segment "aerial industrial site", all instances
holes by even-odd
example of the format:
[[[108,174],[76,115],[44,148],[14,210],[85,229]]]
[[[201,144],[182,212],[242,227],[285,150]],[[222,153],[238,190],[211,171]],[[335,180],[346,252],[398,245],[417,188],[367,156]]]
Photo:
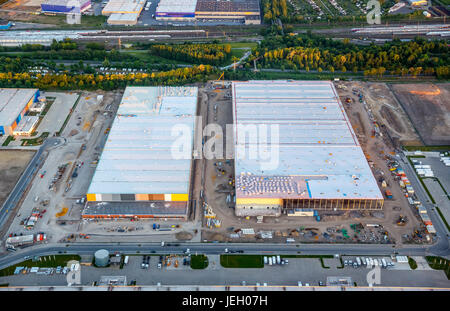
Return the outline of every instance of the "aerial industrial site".
[[[382,4],[380,14],[387,24],[365,25],[369,8],[362,1],[234,0],[81,1],[76,5],[68,1],[12,0],[0,4],[0,90],[0,291],[235,291],[267,292],[274,291],[450,291],[449,219],[450,215],[450,104],[447,6],[439,1],[413,1]],[[181,306],[198,306],[191,300]]]

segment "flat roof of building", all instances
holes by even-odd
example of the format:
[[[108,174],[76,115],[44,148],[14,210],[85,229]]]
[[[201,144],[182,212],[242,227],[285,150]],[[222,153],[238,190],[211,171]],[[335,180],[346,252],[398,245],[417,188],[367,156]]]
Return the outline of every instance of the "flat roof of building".
[[[78,2],[73,3],[73,0],[44,0],[43,3],[43,4],[56,5],[66,5],[64,6],[70,5],[72,6]],[[90,0],[80,0],[79,3],[81,5],[85,4],[88,2],[90,2]]]
[[[201,12],[254,12],[260,12],[259,0],[198,0],[197,2],[196,11]]]
[[[107,14],[118,13],[135,13],[140,14],[146,2],[146,0],[110,0],[103,9],[102,12],[103,15]]]
[[[26,116],[22,118],[17,126],[14,130],[13,132],[24,132],[28,133],[28,132],[32,131],[38,122],[39,121],[39,117],[37,116]]]
[[[197,87],[127,87],[124,94],[88,192],[95,194],[185,194],[189,193],[190,173],[195,115],[198,91]],[[172,147],[177,138],[178,133],[172,133],[174,126],[186,129],[191,136],[185,147],[186,154],[180,159],[173,158]]]
[[[126,22],[136,22],[139,16],[139,13],[112,13],[108,18],[107,22],[109,23]]]
[[[0,88],[0,126],[11,126],[22,111],[38,90],[39,89],[28,89],[6,88]]]
[[[176,0],[161,0],[158,5],[156,11],[156,13],[194,13],[196,8],[197,2],[197,0],[186,0],[182,1]]]
[[[237,196],[253,198],[257,197],[347,199],[383,199],[383,198],[354,132],[332,83],[328,81],[286,81],[261,81],[233,82],[233,112],[235,135],[235,152],[236,190]],[[267,126],[267,140],[269,148],[261,153],[257,159],[251,159],[250,150],[261,145],[244,138],[244,127],[263,125]],[[270,154],[271,140],[279,151],[273,154],[276,165],[271,166],[263,165],[268,161],[262,159]],[[278,135],[271,129],[271,125],[278,129]]]

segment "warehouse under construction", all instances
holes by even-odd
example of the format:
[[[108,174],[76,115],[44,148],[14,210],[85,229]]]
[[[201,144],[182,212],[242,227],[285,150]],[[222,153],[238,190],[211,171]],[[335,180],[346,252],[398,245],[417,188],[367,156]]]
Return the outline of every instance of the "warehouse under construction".
[[[186,219],[188,213],[190,194],[193,137],[198,88],[194,87],[127,87],[124,94],[87,194],[87,204],[82,214],[82,218],[177,218]],[[172,148],[177,138],[172,131],[174,125],[190,133],[192,139],[188,138],[183,146],[184,156],[174,155]]]
[[[283,213],[292,216],[299,216],[317,210],[371,210],[382,209],[384,200],[363,152],[332,83],[327,81],[258,81],[236,82],[232,84],[235,155],[236,197],[236,216],[279,216]],[[259,137],[257,141],[250,139],[247,131],[253,126],[266,126],[266,139]],[[258,156],[254,158],[254,151],[256,147]]]

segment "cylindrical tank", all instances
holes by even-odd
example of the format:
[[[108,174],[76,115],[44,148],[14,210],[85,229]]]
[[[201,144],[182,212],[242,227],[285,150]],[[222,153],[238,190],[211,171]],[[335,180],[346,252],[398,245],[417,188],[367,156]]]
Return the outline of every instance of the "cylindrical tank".
[[[101,250],[96,251],[94,257],[95,255],[95,265],[100,267],[104,267],[108,265],[109,261],[109,253],[108,251],[104,249],[99,249]]]

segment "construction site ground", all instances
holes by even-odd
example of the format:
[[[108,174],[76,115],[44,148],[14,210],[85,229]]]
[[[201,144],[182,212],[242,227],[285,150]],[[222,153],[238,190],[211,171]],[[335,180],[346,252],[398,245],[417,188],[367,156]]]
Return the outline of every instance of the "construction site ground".
[[[353,87],[364,93],[368,103],[377,101],[376,97],[365,84],[355,81],[355,86],[349,85],[346,90],[338,89],[342,102],[348,95],[354,99],[352,104],[344,106],[364,151],[373,164],[373,169],[376,180],[384,176],[393,195],[394,200],[386,200],[384,210],[379,212],[347,212],[342,215],[333,215],[321,213],[322,221],[318,222],[312,217],[292,217],[284,215],[277,218],[265,217],[262,223],[257,223],[255,216],[248,219],[235,217],[232,201],[227,204],[226,197],[234,188],[228,182],[234,178],[234,161],[221,158],[209,160],[202,158],[195,160],[192,195],[194,209],[189,221],[162,220],[142,220],[138,221],[122,220],[81,220],[82,205],[75,202],[86,194],[107,137],[107,130],[111,125],[122,96],[122,92],[82,92],[78,103],[61,135],[65,142],[49,151],[45,162],[36,175],[8,232],[18,234],[45,232],[50,242],[66,242],[76,241],[96,242],[141,241],[226,241],[241,242],[250,241],[285,242],[288,237],[303,242],[324,242],[401,243],[403,235],[411,235],[420,225],[399,186],[393,179],[386,165],[386,157],[393,157],[395,148],[386,135],[373,137],[374,124],[368,113],[352,92]],[[230,88],[215,89],[213,82],[199,85],[198,115],[202,117],[203,128],[207,123],[219,123],[224,133],[213,133],[218,138],[226,138],[226,124],[233,124]],[[263,239],[250,235],[232,239],[229,235],[242,228],[253,228],[255,232],[268,231],[273,233],[272,239]],[[21,222],[29,216],[35,207],[46,211],[31,230],[26,230]],[[207,221],[203,216],[203,199],[207,202],[220,222],[220,227],[206,226]],[[49,185],[59,166],[67,163],[67,168],[58,183],[55,191],[49,189]],[[356,236],[350,225],[359,224],[380,224],[383,228],[366,227]],[[405,141],[417,139],[405,120],[404,125]],[[395,224],[400,214],[408,218],[405,226],[400,227]],[[78,177],[70,178],[76,164],[84,164],[78,168]],[[157,223],[167,231],[152,229],[153,223]],[[97,95],[105,95],[101,102],[97,102]],[[52,114],[53,105],[47,115]],[[45,176],[39,178],[45,170]],[[380,119],[379,124],[386,122]],[[388,103],[394,107],[395,103]],[[225,143],[223,153],[227,147]]]
[[[226,201],[227,193],[223,191],[227,188],[230,174],[234,179],[234,161],[227,165],[226,160],[205,160],[204,187],[205,199],[221,223],[220,227],[206,226],[206,219],[203,219],[203,225],[202,240],[211,241],[256,242],[285,242],[288,237],[300,242],[395,243],[399,246],[405,241],[406,236],[410,237],[415,230],[422,227],[413,209],[408,203],[398,183],[391,174],[387,166],[387,159],[395,156],[395,147],[386,135],[379,137],[373,136],[374,124],[364,106],[352,91],[352,87],[362,91],[369,105],[373,105],[374,117],[381,124],[388,123],[390,127],[383,129],[384,132],[394,126],[393,132],[399,137],[398,141],[416,144],[421,142],[413,130],[407,117],[393,97],[389,89],[384,84],[367,85],[360,82],[345,83],[347,90],[337,88],[342,103],[348,96],[353,99],[352,104],[343,104],[361,145],[368,159],[372,161],[374,175],[377,181],[382,177],[386,180],[389,189],[393,194],[393,200],[386,200],[383,211],[364,211],[319,213],[322,217],[321,221],[317,222],[314,217],[299,217],[283,215],[279,217],[264,217],[263,222],[258,224],[256,217],[243,218],[235,216],[234,209]],[[224,124],[232,124],[232,101],[229,97],[230,89],[217,90],[208,84],[205,91],[208,96],[208,123],[214,122],[225,128]],[[380,96],[384,96],[385,108],[397,111],[397,124],[393,124],[389,119],[384,119],[380,105]],[[252,228],[257,235],[246,235],[240,234],[238,238],[234,233],[245,228]],[[351,229],[349,225],[362,223],[365,227],[358,233]],[[396,223],[400,215],[405,216],[408,220],[404,226],[398,226]],[[272,238],[262,238],[257,234],[262,231],[272,232]],[[222,167],[226,170],[224,175],[217,172],[218,162],[222,162]],[[383,227],[371,227],[375,224]],[[408,242],[426,242],[416,240]],[[217,112],[213,111],[216,104]],[[380,191],[384,191],[380,184]]]
[[[108,128],[110,128],[122,96],[122,92],[79,92],[80,99],[61,135],[64,143],[48,151],[45,162],[33,179],[31,186],[24,196],[23,203],[17,210],[16,216],[9,227],[8,234],[29,234],[41,232],[47,233],[47,242],[115,242],[119,241],[126,242],[138,240],[144,242],[167,241],[200,241],[200,227],[194,222],[187,222],[179,220],[148,220],[132,221],[124,219],[116,220],[82,220],[81,216],[84,204],[76,204],[77,200],[85,197],[97,164],[107,138]],[[40,215],[34,227],[29,229],[24,228],[23,221],[30,216],[34,208],[39,208]],[[13,169],[17,176],[8,180],[8,184],[13,187],[20,174],[17,170],[19,164],[23,161],[23,169],[33,154],[30,150],[28,158],[22,160],[22,156],[18,156],[19,160]],[[56,120],[65,119],[69,110],[64,109],[63,113],[55,114],[53,110],[58,111],[62,108],[55,102],[50,108],[46,116],[55,116]],[[66,164],[67,166],[62,176],[55,184],[55,190],[50,190],[49,186],[59,167]],[[3,157],[5,164],[22,151],[10,151],[11,155]],[[59,94],[55,93],[49,94],[55,97],[65,97],[79,94],[71,92]],[[153,223],[158,223],[163,230],[159,231],[153,229]],[[77,168],[78,177],[71,177],[77,164],[82,166]],[[97,95],[103,95],[103,101],[97,101]],[[11,175],[7,170],[1,170],[2,174]]]
[[[33,156],[36,151],[30,150],[0,150],[0,206],[2,206],[4,202],[9,195]]]
[[[421,145],[421,139],[415,131],[407,115],[391,90],[389,86],[385,83],[359,82],[341,82],[336,86],[343,85],[347,89],[337,88],[343,104],[348,96],[351,98],[353,104],[359,104],[359,98],[353,93],[352,89],[357,89],[361,91],[364,96],[365,101],[376,119],[382,124],[386,126],[393,140],[400,145]],[[360,121],[360,126],[365,126]],[[356,117],[359,118],[358,111]],[[364,127],[362,131],[366,131]]]
[[[391,87],[396,97],[400,102],[420,135],[425,145],[450,145],[450,106],[449,102],[450,90],[450,83],[441,83],[437,84],[427,83],[421,84],[393,84]]]

